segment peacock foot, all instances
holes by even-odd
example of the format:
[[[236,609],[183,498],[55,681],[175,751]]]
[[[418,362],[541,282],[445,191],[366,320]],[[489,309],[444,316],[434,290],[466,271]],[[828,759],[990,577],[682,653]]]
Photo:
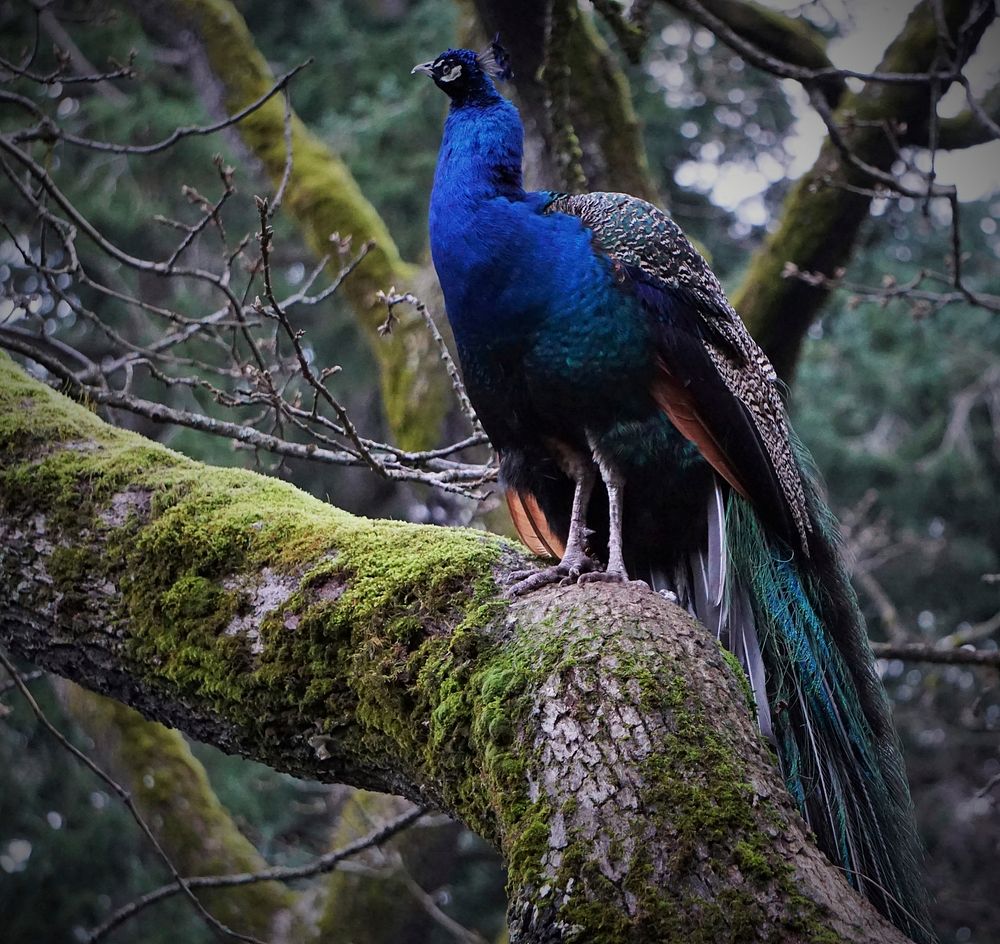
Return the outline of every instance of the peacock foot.
[[[558,564],[538,570],[531,569],[517,571],[509,575],[507,591],[508,595],[514,597],[523,595],[545,586],[555,584],[567,586],[577,582],[584,576],[595,572],[601,566],[599,562],[582,553],[571,557],[566,557]]]
[[[594,571],[580,575],[577,582],[581,584],[590,583],[610,583],[633,586],[647,590],[651,589],[648,583],[642,580],[633,580],[628,577],[627,573],[618,571]]]

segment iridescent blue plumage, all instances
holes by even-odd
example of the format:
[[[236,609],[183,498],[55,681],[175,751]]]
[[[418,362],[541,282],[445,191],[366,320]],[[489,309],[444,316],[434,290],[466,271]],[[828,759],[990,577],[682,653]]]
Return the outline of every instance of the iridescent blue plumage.
[[[775,743],[788,787],[826,853],[882,912],[917,940],[929,940],[910,805],[901,758],[858,608],[836,551],[835,527],[816,492],[807,459],[789,430],[774,371],[729,304],[715,276],[669,217],[643,201],[620,194],[563,195],[522,190],[523,129],[516,109],[498,93],[491,76],[507,67],[496,46],[486,59],[467,50],[451,50],[414,70],[428,73],[452,101],[444,132],[430,207],[431,248],[470,397],[501,458],[501,476],[519,532],[533,550],[562,558],[558,565],[524,577],[514,592],[525,592],[553,579],[608,580],[644,579],[657,589],[671,590],[739,658],[755,692],[761,729]]]

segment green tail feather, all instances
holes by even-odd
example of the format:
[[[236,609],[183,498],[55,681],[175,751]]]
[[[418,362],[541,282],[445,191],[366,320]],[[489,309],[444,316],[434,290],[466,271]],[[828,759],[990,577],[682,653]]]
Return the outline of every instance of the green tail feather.
[[[852,885],[867,896],[886,917],[918,942],[933,942],[922,883],[921,857],[901,753],[858,605],[838,553],[835,522],[805,474],[814,533],[807,560],[767,533],[747,501],[733,493],[726,510],[726,536],[735,583],[748,591],[767,675],[767,692],[777,749],[787,785],[825,854],[844,871]]]

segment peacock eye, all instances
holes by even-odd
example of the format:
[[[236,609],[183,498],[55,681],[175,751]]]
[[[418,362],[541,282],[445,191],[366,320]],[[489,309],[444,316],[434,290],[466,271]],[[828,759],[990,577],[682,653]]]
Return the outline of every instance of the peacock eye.
[[[439,80],[443,82],[450,82],[458,78],[462,73],[462,65],[457,63],[439,77]]]

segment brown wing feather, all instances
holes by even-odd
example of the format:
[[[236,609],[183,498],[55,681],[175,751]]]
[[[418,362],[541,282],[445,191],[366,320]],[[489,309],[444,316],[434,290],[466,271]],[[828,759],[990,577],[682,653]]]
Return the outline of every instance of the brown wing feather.
[[[529,492],[520,492],[509,488],[505,494],[508,507],[515,529],[521,541],[537,556],[560,559],[565,551],[565,545],[552,531],[535,497]]]
[[[663,369],[655,380],[651,390],[654,400],[667,415],[676,428],[689,440],[696,445],[707,462],[740,494],[749,499],[748,493],[711,432],[700,417],[690,392]]]

